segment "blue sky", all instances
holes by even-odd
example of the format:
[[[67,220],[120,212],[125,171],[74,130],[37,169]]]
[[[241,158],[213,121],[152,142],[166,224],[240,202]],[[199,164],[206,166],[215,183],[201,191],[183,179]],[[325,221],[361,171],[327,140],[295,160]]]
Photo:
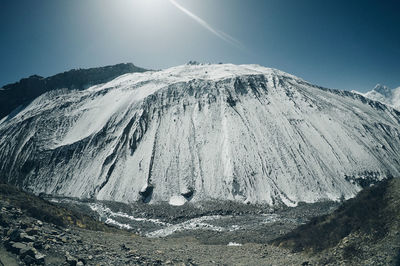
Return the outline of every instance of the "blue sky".
[[[319,85],[331,88],[366,91],[372,89],[377,82],[393,88],[400,86],[400,1],[396,0],[346,0],[175,0],[175,5],[169,0],[0,0],[0,86],[33,74],[48,76],[74,68],[85,68],[125,62],[152,69],[159,69],[186,63],[190,60],[205,62],[253,63],[280,69]],[[178,8],[176,4],[188,10],[189,14]]]

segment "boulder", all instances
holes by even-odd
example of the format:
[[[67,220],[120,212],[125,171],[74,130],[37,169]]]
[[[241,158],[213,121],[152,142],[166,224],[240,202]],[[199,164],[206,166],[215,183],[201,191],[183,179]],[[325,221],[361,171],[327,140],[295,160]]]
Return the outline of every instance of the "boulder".
[[[38,234],[38,232],[39,228],[35,226],[36,227],[31,228],[27,228],[26,231],[26,232],[29,236],[33,236]]]
[[[68,265],[72,266],[76,266],[78,262],[78,260],[74,257],[69,254],[69,252],[66,252],[66,261],[68,264]]]
[[[44,265],[45,263],[45,255],[38,252],[35,256],[35,263],[39,265]]]
[[[32,247],[27,246],[25,247],[24,247],[19,250],[19,254],[21,258],[25,258],[24,257],[29,255],[29,257],[30,255],[33,259],[37,253],[37,250],[36,249]]]
[[[10,246],[9,251],[16,254],[20,254],[20,250],[27,248],[27,245],[26,245],[22,243],[16,242],[18,243],[14,243]]]
[[[9,223],[9,222],[4,215],[0,214],[0,226],[5,227],[3,228],[8,228],[10,224]]]
[[[20,233],[20,240],[23,242],[33,242],[37,239],[33,236],[29,236],[27,233],[23,232],[24,233]]]
[[[19,242],[21,239],[20,235],[22,235],[20,234],[24,232],[23,231],[19,229],[12,229],[14,230],[9,230],[7,233],[7,234],[9,237],[10,241]]]
[[[35,261],[35,260],[32,256],[28,255],[26,255],[23,259],[24,263],[27,265],[32,265]]]

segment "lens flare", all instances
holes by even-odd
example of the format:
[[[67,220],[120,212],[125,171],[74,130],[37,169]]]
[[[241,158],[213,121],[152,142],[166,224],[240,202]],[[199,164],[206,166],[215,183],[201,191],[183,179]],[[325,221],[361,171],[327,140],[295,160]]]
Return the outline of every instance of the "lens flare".
[[[169,0],[173,5],[187,15],[198,23],[206,29],[218,37],[226,42],[231,44],[237,47],[242,49],[243,48],[243,44],[228,34],[222,31],[218,30],[214,28],[209,24],[201,18],[196,15],[187,9],[185,8],[174,0]]]

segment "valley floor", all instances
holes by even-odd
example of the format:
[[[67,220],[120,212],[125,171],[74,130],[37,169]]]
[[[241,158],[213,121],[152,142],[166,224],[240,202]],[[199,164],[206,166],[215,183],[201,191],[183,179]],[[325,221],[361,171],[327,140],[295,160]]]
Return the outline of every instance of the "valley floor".
[[[2,212],[0,219],[0,234],[2,242],[0,249],[0,265],[23,265],[27,264],[64,265],[163,265],[167,264],[174,265],[300,265],[310,260],[307,256],[301,253],[292,253],[288,250],[273,246],[268,244],[254,243],[248,237],[252,238],[256,234],[240,232],[237,237],[245,244],[241,245],[226,245],[227,239],[232,239],[232,234],[203,230],[183,232],[164,238],[149,238],[121,230],[109,230],[97,231],[84,229],[73,226],[64,227],[45,222],[29,216],[22,210],[3,199],[0,203]]]
[[[268,265],[300,265],[310,260],[307,256],[300,253],[294,254],[287,250],[269,245],[248,243],[241,246],[213,245],[205,244],[191,237],[150,238],[142,237],[127,233],[116,233],[98,232],[74,228],[67,231],[55,228],[48,224],[43,224],[35,236],[35,242],[28,242],[27,247],[31,243],[37,251],[45,255],[45,265],[76,265],[80,260],[83,264],[92,265],[134,265],[138,264],[153,265],[169,264],[174,265]],[[17,265],[29,255],[22,255],[18,256],[7,252],[3,246],[0,255],[0,259],[3,265]],[[21,249],[12,252],[21,254]]]
[[[396,265],[400,264],[400,239],[397,216],[388,218],[395,226],[378,239],[371,238],[369,234],[359,231],[352,232],[332,246],[320,251],[305,250],[294,252],[287,243],[293,242],[290,237],[283,237],[278,241],[270,241],[293,230],[295,226],[278,222],[271,227],[271,233],[261,233],[260,229],[253,231],[222,232],[206,230],[183,231],[163,238],[149,238],[126,231],[108,227],[94,220],[30,195],[12,190],[8,187],[0,187],[0,239],[0,265],[114,265]],[[48,212],[38,220],[36,208],[44,204],[49,204],[45,208]],[[392,193],[389,198],[393,201],[388,205],[392,207],[400,201]],[[328,233],[319,236],[321,244],[330,237]],[[400,182],[397,182],[391,191],[397,191]],[[319,223],[304,225],[306,229]],[[303,241],[301,237],[293,241]],[[32,214],[32,209],[36,211]]]

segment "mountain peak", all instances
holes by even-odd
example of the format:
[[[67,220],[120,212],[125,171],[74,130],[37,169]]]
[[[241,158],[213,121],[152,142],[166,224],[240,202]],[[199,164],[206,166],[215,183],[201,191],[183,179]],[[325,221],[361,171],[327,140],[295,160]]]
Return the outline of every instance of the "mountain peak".
[[[379,84],[377,84],[374,88],[374,89],[368,92],[363,94],[364,96],[373,100],[381,102],[391,106],[394,108],[399,109],[400,107],[400,87],[393,89],[391,89],[386,86]]]
[[[377,84],[374,88],[373,90],[385,96],[386,97],[390,97],[392,93],[392,90],[386,86],[385,85]]]

